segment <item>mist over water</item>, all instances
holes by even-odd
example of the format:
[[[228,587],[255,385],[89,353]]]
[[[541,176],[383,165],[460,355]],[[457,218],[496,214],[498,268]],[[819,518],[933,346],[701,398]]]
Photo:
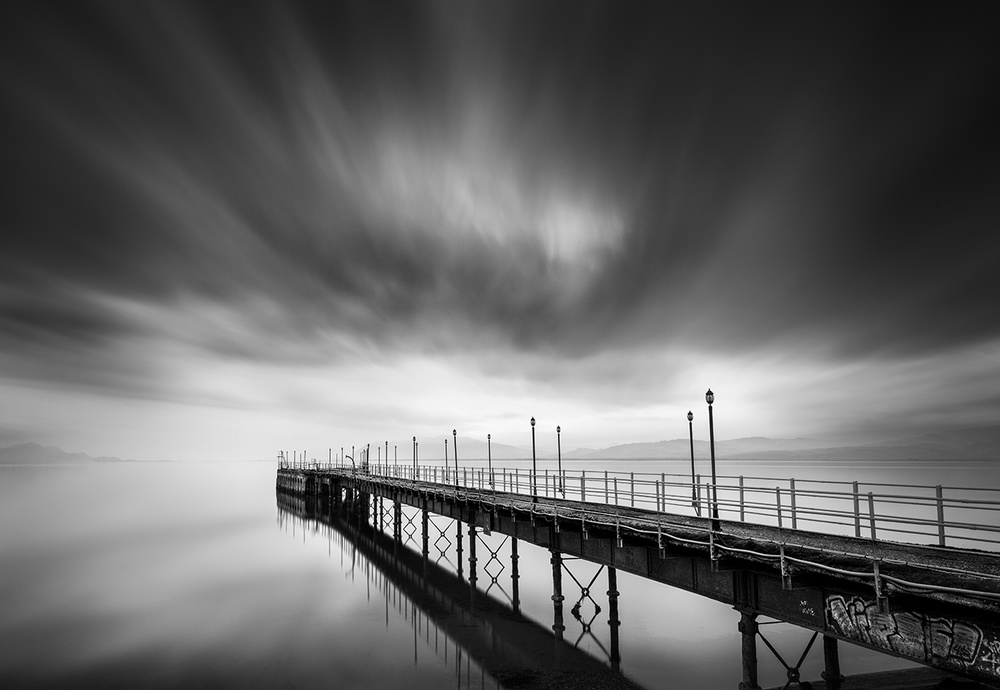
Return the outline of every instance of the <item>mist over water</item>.
[[[348,542],[277,508],[272,463],[99,463],[76,467],[0,467],[0,677],[6,687],[244,687],[440,688],[456,686],[454,647],[446,660],[424,628],[416,637],[403,593],[380,586],[381,577]],[[623,573],[619,574],[622,672],[643,687],[735,687],[740,677],[738,614],[721,604]],[[522,611],[545,628],[552,626],[549,552],[522,544],[520,591]],[[567,640],[607,663],[607,574],[600,574],[591,591],[603,610],[588,632],[568,612],[581,590],[565,576]],[[960,469],[936,466],[901,472],[899,467],[857,467],[864,478],[999,485],[997,469],[969,462]],[[842,664],[847,674],[901,666],[905,663],[843,644]],[[795,659],[808,638],[804,631],[776,624],[766,634]],[[826,468],[765,463],[744,473],[821,474]],[[761,649],[762,683],[782,684],[785,671]],[[585,586],[598,570],[594,563],[567,561],[567,568]],[[615,463],[616,470],[662,471],[649,462]],[[821,657],[806,661],[804,677],[819,677]],[[454,547],[446,545],[440,563],[457,563]],[[597,470],[598,461],[576,462],[574,466]],[[504,593],[496,586],[489,594],[503,601]],[[468,670],[487,687],[497,686]],[[490,583],[481,570],[480,589]],[[480,568],[489,556],[480,551]]]

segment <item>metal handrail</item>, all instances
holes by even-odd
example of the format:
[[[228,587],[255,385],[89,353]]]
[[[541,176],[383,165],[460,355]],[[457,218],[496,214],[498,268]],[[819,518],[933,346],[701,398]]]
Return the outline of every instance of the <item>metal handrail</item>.
[[[993,549],[1000,543],[1000,489],[927,485],[726,475],[721,475],[715,485],[682,474],[604,470],[543,470],[534,475],[526,468],[455,466],[370,463],[364,470],[335,463],[322,463],[283,459],[281,468],[307,470],[346,469],[379,477],[430,482],[446,487],[473,488],[530,496],[534,486],[537,497],[581,501],[589,504],[643,508],[665,513],[709,515],[712,508],[710,497],[718,495],[715,507],[721,518],[772,525],[783,521],[785,528],[795,530],[807,526],[814,530],[874,538],[875,534],[901,535],[912,542],[946,546],[950,541]]]

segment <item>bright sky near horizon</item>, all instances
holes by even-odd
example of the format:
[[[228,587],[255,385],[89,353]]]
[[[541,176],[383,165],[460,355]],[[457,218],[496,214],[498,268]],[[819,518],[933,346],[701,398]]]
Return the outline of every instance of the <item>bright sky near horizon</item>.
[[[907,3],[363,2],[12,2],[0,24],[4,240],[0,260],[0,447],[26,440],[135,459],[272,457],[279,450],[403,442],[416,434],[429,450],[450,434],[529,446],[532,415],[546,452],[560,423],[564,449],[686,437],[686,411],[696,414],[696,437],[707,438],[704,390],[715,390],[716,435],[877,439],[995,423],[1000,417],[1000,138],[1000,46],[990,8],[983,4],[916,6]]]

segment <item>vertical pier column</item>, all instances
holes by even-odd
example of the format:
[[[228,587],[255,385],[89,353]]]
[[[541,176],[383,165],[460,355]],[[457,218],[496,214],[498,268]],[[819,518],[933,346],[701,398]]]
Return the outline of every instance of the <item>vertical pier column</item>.
[[[619,633],[620,623],[618,607],[618,601],[619,593],[617,589],[617,572],[615,567],[609,565],[608,570],[608,577],[609,619],[608,623],[610,627],[610,659],[612,668],[619,672],[621,663]]]
[[[476,525],[470,521],[468,530],[469,542],[469,572],[470,594],[470,603],[472,611],[475,612],[475,603],[477,579],[476,535]]]
[[[758,667],[756,647],[756,638],[758,629],[757,614],[747,611],[741,611],[741,619],[738,625],[739,630],[742,636],[742,663],[743,679],[739,685],[739,690],[761,690],[758,681]]]
[[[553,593],[551,598],[553,603],[553,629],[557,641],[562,641],[565,628],[563,613],[563,607],[564,597],[562,593],[562,560],[560,552],[551,549],[551,557],[553,589]]]
[[[826,681],[828,690],[841,690],[843,682],[845,679],[840,670],[838,644],[838,639],[824,635],[823,638],[823,648],[825,669],[821,676]]]
[[[456,521],[457,556],[457,560],[458,576],[460,579],[464,579],[463,549],[463,524],[460,519]]]
[[[429,562],[429,513],[427,507],[427,502],[424,498],[421,514],[422,541],[421,548],[423,568],[423,572],[426,579]]]
[[[359,491],[357,494],[356,504],[358,509],[358,518],[360,523],[363,524],[368,522],[371,505],[370,495]]]
[[[511,537],[511,559],[512,571],[511,575],[512,585],[512,604],[514,611],[520,613],[519,588],[519,568],[518,563],[519,559],[518,552],[518,541],[516,537]]]
[[[421,511],[421,523],[422,539],[421,552],[424,559],[427,559],[429,552],[429,512],[426,506],[426,500]]]
[[[393,536],[396,541],[401,541],[402,535],[402,514],[401,503],[397,496],[394,500],[393,505]]]

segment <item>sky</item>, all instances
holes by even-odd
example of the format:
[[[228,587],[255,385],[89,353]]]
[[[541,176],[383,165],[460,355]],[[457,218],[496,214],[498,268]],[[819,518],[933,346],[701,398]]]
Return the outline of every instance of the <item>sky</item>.
[[[1000,417],[1000,46],[988,4],[653,2],[215,2],[7,2],[0,28],[0,164],[4,169],[0,263],[0,447],[30,440],[92,454],[151,459],[272,459],[280,449],[302,449],[319,459],[342,446],[420,441],[426,458],[450,435],[530,447],[530,418],[536,417],[540,451],[550,451],[560,424],[564,449],[687,437],[687,410],[695,413],[695,438],[708,438],[705,390],[715,391],[715,437],[809,437],[862,441],[995,424]]]

